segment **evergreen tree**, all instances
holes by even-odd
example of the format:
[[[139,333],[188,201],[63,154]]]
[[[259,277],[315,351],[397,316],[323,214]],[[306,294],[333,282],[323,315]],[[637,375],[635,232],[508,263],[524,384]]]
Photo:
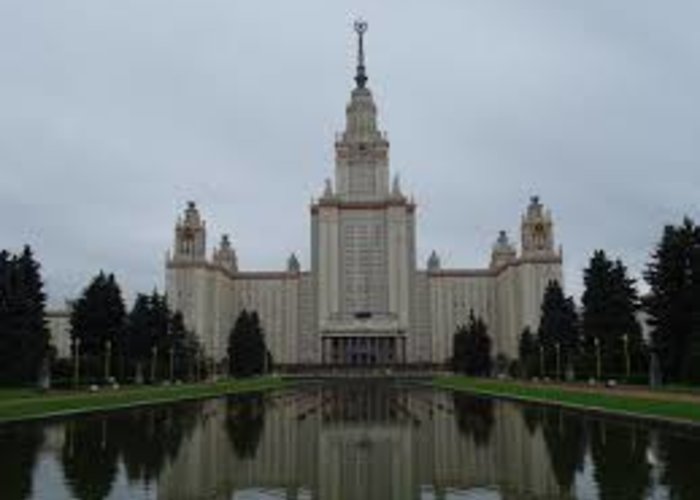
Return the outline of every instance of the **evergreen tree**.
[[[194,366],[197,354],[200,348],[199,344],[193,332],[187,330],[185,326],[183,316],[180,311],[176,311],[171,317],[170,336],[170,340],[173,351],[174,370],[173,370],[175,378],[180,380],[187,379],[192,379],[194,375]]]
[[[480,317],[476,317],[472,311],[470,312],[468,325],[459,327],[453,338],[453,370],[475,376],[489,376],[492,370],[493,362],[491,355],[491,348],[492,344],[491,339],[488,334],[487,326]]]
[[[239,377],[245,377],[263,373],[265,369],[267,353],[264,337],[257,311],[250,312],[243,310],[237,319],[229,337],[228,352],[230,374]]]
[[[149,362],[151,354],[151,349],[154,343],[151,325],[151,319],[150,302],[149,297],[143,294],[138,294],[128,317],[127,325],[128,345],[127,350],[129,361],[128,368],[129,372],[133,371],[143,377]]]
[[[532,376],[537,373],[538,353],[538,346],[536,337],[532,332],[529,327],[525,327],[522,332],[519,339],[519,362],[521,374],[522,376],[527,378]]]
[[[545,291],[541,309],[541,316],[538,331],[538,343],[543,347],[545,359],[545,371],[558,376],[563,376],[565,370],[573,364],[579,348],[580,341],[578,329],[578,320],[573,299],[565,297],[559,284],[555,281],[550,281]],[[556,372],[558,360],[559,366],[559,373]]]
[[[195,358],[199,348],[194,334],[186,330],[182,314],[178,311],[171,313],[165,296],[155,291],[150,295],[138,294],[128,318],[128,352],[133,365],[130,369],[140,373],[143,377],[150,378],[152,369],[155,368],[155,379],[169,379],[172,374],[176,379],[193,378]]]
[[[39,270],[39,263],[34,259],[30,246],[25,246],[20,256],[12,256],[6,251],[0,252],[0,384],[30,384],[36,382],[41,368],[49,354],[49,335],[45,320],[45,296]]]
[[[663,236],[658,244],[645,273],[645,278],[650,287],[650,292],[645,302],[645,306],[650,316],[650,323],[652,327],[652,350],[658,355],[664,379],[670,382],[683,382],[695,377],[694,372],[700,359],[697,318],[700,301],[698,301],[698,266],[700,238],[700,232],[693,222],[686,218],[680,226],[676,227],[669,225],[664,228]]]
[[[459,325],[456,331],[453,335],[453,345],[451,363],[451,369],[455,372],[464,372],[464,368],[466,365],[468,328],[464,325]]]
[[[688,380],[696,384],[700,384],[700,226],[696,226],[695,229],[691,254],[691,292],[690,290],[692,308],[691,315],[691,337],[689,351],[689,355],[690,359],[688,364],[689,368],[687,374]]]
[[[126,315],[120,289],[113,275],[100,272],[91,282],[74,305],[71,316],[71,335],[74,341],[80,340],[80,352],[86,374],[93,379],[103,379],[105,358],[109,351],[111,367],[115,365],[114,361],[120,358],[118,354],[125,346],[125,323]]]
[[[617,376],[625,374],[628,355],[631,372],[644,372],[646,365],[645,361],[646,357],[640,326],[636,318],[636,313],[639,308],[639,300],[634,280],[628,277],[626,268],[620,260],[610,261],[603,250],[596,250],[590,261],[589,267],[584,270],[584,283],[582,325],[588,372],[593,373],[597,355],[595,346],[596,338],[599,343],[602,369],[606,374]]]
[[[157,291],[153,291],[150,297],[152,342],[151,362],[154,352],[156,356],[156,371],[155,376],[160,379],[165,379],[169,378],[169,349],[171,345],[171,340],[169,335],[169,331],[171,316],[165,295],[160,295]]]

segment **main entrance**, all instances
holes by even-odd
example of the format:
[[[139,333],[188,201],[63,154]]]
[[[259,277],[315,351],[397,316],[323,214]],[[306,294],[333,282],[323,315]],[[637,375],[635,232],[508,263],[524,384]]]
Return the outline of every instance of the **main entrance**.
[[[348,336],[336,337],[323,337],[323,364],[331,364],[341,366],[356,366],[360,367],[392,365],[405,362],[405,341],[404,337],[386,336]]]

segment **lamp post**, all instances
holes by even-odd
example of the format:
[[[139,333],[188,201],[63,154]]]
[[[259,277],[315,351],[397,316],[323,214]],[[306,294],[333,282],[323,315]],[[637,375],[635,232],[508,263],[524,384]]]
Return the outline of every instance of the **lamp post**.
[[[622,337],[624,345],[625,366],[626,376],[627,380],[629,380],[631,373],[631,364],[629,348],[629,338],[628,334],[624,334]]]
[[[105,353],[104,367],[105,373],[105,381],[109,381],[110,377],[110,364],[111,356],[112,344],[110,340],[106,340]]]
[[[594,341],[596,353],[596,376],[599,381],[601,378],[601,361],[600,342],[598,337],[594,337]]]
[[[80,342],[81,344],[80,338],[76,336],[73,340],[74,367],[73,382],[74,388],[77,388],[79,386],[80,354]]]

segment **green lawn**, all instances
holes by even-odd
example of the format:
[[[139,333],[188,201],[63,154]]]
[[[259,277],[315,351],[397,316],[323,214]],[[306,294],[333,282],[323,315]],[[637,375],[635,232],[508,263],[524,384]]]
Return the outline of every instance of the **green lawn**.
[[[103,388],[96,392],[80,391],[62,391],[42,393],[37,391],[14,389],[0,390],[0,422],[28,419],[114,409],[184,400],[214,397],[234,393],[281,388],[286,384],[282,379],[270,377],[252,379],[230,380],[213,383],[208,383],[161,386],[123,387],[119,389]]]
[[[0,403],[6,400],[12,400],[21,398],[32,397],[36,396],[38,394],[37,390],[33,389],[0,389]]]
[[[512,381],[505,381],[489,379],[478,379],[459,376],[446,376],[434,379],[433,385],[442,388],[467,391],[479,394],[508,397],[537,402],[554,404],[585,409],[593,409],[616,413],[679,420],[696,423],[700,423],[700,404],[663,398],[663,393],[659,392],[657,397],[651,399],[610,393],[606,394],[605,387],[594,393],[582,392],[572,389],[565,389]]]

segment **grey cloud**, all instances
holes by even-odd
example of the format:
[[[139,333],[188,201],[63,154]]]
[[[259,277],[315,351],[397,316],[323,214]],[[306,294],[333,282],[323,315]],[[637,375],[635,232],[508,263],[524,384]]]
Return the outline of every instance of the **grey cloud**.
[[[677,222],[685,213],[700,220],[700,141],[700,34],[695,26],[700,10],[697,2],[616,1],[560,2],[553,1],[328,2],[143,0],[62,2],[0,0],[0,59],[0,247],[17,248],[26,241],[34,245],[43,263],[53,304],[75,294],[100,267],[116,272],[129,294],[163,285],[163,254],[171,244],[173,222],[187,199],[197,199],[209,223],[211,244],[224,232],[230,232],[243,267],[259,269],[281,268],[288,253],[295,250],[308,262],[308,203],[333,171],[333,136],[342,126],[354,60],[350,23],[357,13],[369,19],[368,58],[370,81],[392,144],[392,167],[419,202],[418,246],[421,263],[433,247],[442,252],[446,265],[472,267],[484,265],[497,230],[505,228],[517,239],[519,218],[529,196],[538,192],[555,216],[558,241],[564,245],[568,291],[579,294],[581,269],[594,248],[603,247],[626,260],[638,275],[664,223]]]

